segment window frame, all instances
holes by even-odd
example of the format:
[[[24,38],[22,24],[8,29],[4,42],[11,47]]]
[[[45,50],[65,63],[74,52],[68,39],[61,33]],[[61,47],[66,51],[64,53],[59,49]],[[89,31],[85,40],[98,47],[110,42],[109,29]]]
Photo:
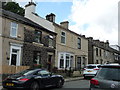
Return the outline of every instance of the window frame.
[[[98,56],[98,53],[99,49],[97,47],[96,49],[96,56]]]
[[[62,44],[66,44],[66,36],[66,32],[62,31],[61,30],[61,42]],[[62,38],[64,38],[65,39],[64,43],[62,42]],[[65,36],[63,35],[62,34],[63,32],[65,35]]]
[[[59,54],[58,63],[58,67],[59,69],[63,69],[73,67],[74,55],[71,53],[64,52],[60,52]],[[63,61],[63,66],[62,67],[60,66],[61,64],[60,65],[61,59],[61,55],[63,55],[63,59],[62,57]],[[69,56],[68,61],[68,67],[66,67],[67,61],[66,56],[67,58],[67,54]]]
[[[49,47],[54,47],[54,39],[53,35],[49,35]],[[50,44],[50,42],[51,42],[51,43]]]
[[[100,48],[99,51],[100,56],[102,56],[102,50]]]
[[[81,49],[81,38],[78,37],[77,40],[77,44],[78,46],[77,45],[78,49]],[[80,42],[78,42],[79,39]]]
[[[64,60],[64,54],[62,53],[60,53],[60,57],[59,61],[60,59],[59,68],[64,68],[64,63],[65,65]],[[61,61],[63,62],[62,65],[63,64],[61,67]],[[62,59],[62,57],[63,57],[63,58]]]
[[[10,33],[10,37],[17,38],[18,32],[18,23],[14,22],[11,22],[11,26]],[[13,35],[12,31],[13,33],[13,29],[17,30],[16,31],[16,35]],[[13,27],[13,24],[16,24],[16,27]]]
[[[34,41],[37,43],[42,43],[42,31],[36,30],[35,29],[34,34],[35,36]],[[36,40],[35,39],[37,38],[38,34],[36,34],[36,32],[39,33],[37,32],[41,33],[39,35],[39,42]]]
[[[20,66],[21,60],[21,45],[12,44],[10,47],[10,56],[9,65],[12,65],[11,60],[12,62],[12,54],[16,54],[17,56],[16,61],[16,65],[14,66]],[[15,53],[13,52],[13,49],[17,50],[19,52]]]
[[[34,51],[33,63],[39,65],[40,63],[41,65],[41,52],[37,51]],[[36,63],[34,63],[35,59],[35,57],[36,57],[39,56],[40,57],[39,60],[39,64],[36,60]],[[38,55],[39,52],[40,55]]]

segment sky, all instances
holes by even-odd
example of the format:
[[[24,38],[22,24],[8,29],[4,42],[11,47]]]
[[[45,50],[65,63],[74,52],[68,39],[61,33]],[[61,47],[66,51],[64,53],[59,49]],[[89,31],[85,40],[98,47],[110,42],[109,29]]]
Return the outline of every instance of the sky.
[[[92,37],[95,39],[99,39],[100,41],[104,41],[109,40],[111,46],[112,45],[118,44],[118,3],[120,0],[33,0],[37,5],[36,8],[36,13],[40,15],[41,17],[45,18],[46,15],[52,13],[54,13],[56,16],[56,23],[58,23],[58,24],[63,21],[69,21],[69,29],[79,34],[85,35],[87,37]],[[19,2],[22,7],[30,1],[32,0],[25,0],[24,1],[24,2],[21,0],[17,0],[15,1]]]

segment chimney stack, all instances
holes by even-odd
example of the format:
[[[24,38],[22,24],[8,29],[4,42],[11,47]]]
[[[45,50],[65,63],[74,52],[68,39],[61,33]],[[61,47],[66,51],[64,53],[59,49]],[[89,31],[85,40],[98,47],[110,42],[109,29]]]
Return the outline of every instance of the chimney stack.
[[[51,22],[55,22],[55,14],[51,13],[52,14],[46,15],[46,20],[50,21]]]
[[[29,16],[31,13],[35,13],[35,9],[36,5],[34,2],[30,2],[26,5],[25,6],[25,17]]]
[[[105,44],[107,48],[108,46],[109,48],[109,40],[106,40]]]
[[[65,22],[61,22],[60,25],[65,28],[68,29],[69,23],[68,21],[63,21]]]

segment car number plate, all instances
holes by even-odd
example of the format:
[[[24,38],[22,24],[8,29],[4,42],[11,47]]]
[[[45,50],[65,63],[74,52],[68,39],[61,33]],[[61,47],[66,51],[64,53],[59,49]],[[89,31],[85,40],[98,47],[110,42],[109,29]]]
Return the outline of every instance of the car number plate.
[[[89,71],[87,72],[91,72],[93,71]]]
[[[6,86],[14,86],[14,84],[12,83],[6,83]]]

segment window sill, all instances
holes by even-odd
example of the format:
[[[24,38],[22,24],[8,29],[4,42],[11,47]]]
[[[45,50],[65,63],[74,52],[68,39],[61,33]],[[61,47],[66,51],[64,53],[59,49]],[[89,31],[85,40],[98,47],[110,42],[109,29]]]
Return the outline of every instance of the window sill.
[[[10,36],[10,38],[18,39],[17,38],[19,37],[15,36],[17,37]]]
[[[39,46],[43,46],[43,44],[35,42],[33,42],[33,44]]]
[[[49,48],[55,48],[53,46],[49,46]]]
[[[58,70],[65,70],[64,66],[63,68],[58,68]]]
[[[60,44],[65,46],[67,44],[65,43],[60,43]]]

